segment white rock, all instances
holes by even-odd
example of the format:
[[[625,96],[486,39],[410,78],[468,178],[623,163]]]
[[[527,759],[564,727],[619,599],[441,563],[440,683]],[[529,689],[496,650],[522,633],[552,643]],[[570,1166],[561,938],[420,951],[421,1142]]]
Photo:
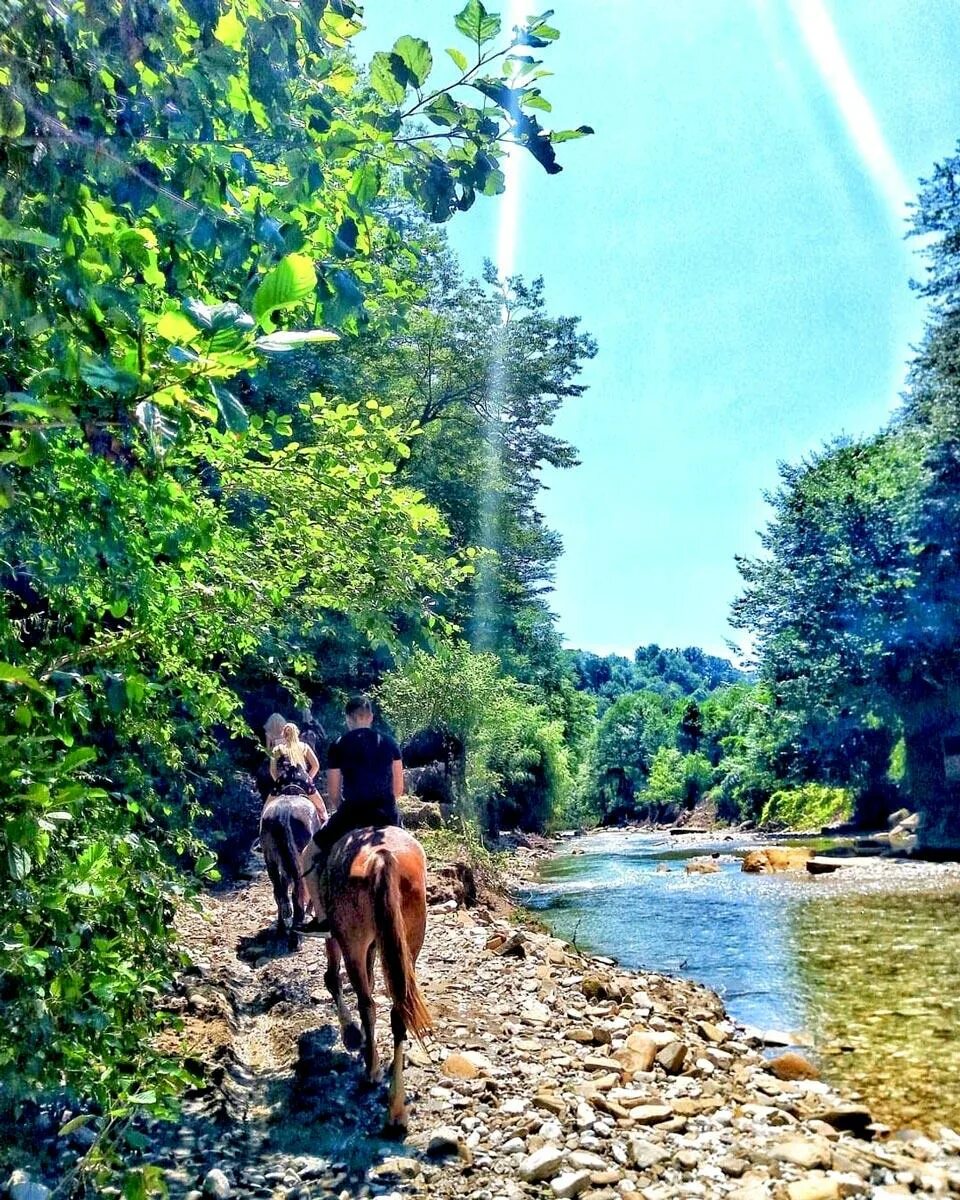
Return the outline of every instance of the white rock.
[[[211,1200],[228,1200],[232,1193],[232,1187],[229,1180],[222,1170],[213,1167],[205,1176],[202,1187],[203,1194]]]
[[[8,1180],[6,1186],[6,1190],[11,1200],[46,1200],[51,1194],[51,1190],[44,1185],[32,1181],[27,1173],[21,1170],[14,1170]]]
[[[588,1189],[591,1182],[589,1170],[582,1170],[575,1172],[569,1172],[562,1174],[551,1181],[551,1190],[558,1200],[570,1200]]]
[[[527,1182],[539,1182],[553,1177],[564,1161],[564,1152],[553,1145],[548,1144],[535,1151],[522,1161],[519,1167],[519,1174],[521,1179]]]

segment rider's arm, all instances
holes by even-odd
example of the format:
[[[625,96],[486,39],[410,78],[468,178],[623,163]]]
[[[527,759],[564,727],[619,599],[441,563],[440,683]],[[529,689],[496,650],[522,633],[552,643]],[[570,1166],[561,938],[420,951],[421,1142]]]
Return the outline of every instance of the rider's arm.
[[[404,783],[403,764],[400,758],[393,760],[392,767],[392,778],[394,799],[397,800],[403,796],[404,792]]]
[[[341,796],[342,774],[340,769],[328,767],[326,776],[327,790],[327,798],[330,810],[335,811],[339,806]]]
[[[277,760],[275,757],[271,756],[269,764],[270,777],[276,781],[278,777],[277,772]]]
[[[319,762],[314,752],[308,745],[304,744],[306,772],[311,781],[314,781],[319,771]]]

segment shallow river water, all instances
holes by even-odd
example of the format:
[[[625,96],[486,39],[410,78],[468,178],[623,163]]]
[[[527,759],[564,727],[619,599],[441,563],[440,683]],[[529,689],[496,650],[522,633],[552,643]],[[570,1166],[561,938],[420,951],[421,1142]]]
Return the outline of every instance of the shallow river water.
[[[718,991],[733,1019],[748,1025],[791,1032],[810,1043],[826,1079],[862,1093],[876,1117],[898,1127],[960,1126],[960,873],[914,864],[882,864],[872,872],[844,868],[834,876],[744,874],[728,840],[681,847],[667,835],[617,832],[585,838],[544,865],[540,885],[530,890],[526,902],[558,935],[596,953],[612,956],[624,965],[690,976]],[[718,875],[687,874],[683,863],[693,855],[720,852]]]

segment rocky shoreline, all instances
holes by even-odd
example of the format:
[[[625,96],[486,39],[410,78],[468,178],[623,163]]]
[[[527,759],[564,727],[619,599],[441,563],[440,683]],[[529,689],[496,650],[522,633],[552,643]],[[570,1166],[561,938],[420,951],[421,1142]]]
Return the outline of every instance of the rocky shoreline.
[[[207,897],[203,914],[188,912],[181,919],[182,939],[193,961],[171,1005],[184,1022],[178,1045],[205,1073],[207,1086],[187,1100],[180,1127],[151,1126],[149,1147],[130,1160],[161,1167],[171,1198],[251,1196],[276,1200],[422,1196],[506,1200],[584,1196],[586,1200],[671,1200],[675,1197],[791,1200],[960,1194],[960,1136],[944,1128],[936,1138],[878,1127],[856,1097],[843,1097],[816,1078],[809,1064],[795,1053],[768,1060],[759,1041],[733,1026],[715,994],[681,978],[622,970],[608,960],[585,957],[555,938],[521,923],[488,897],[467,908],[461,875],[448,870],[432,879],[432,905],[418,973],[436,1025],[426,1054],[414,1044],[408,1050],[411,1133],[402,1146],[381,1141],[382,1095],[365,1087],[357,1058],[340,1046],[333,1009],[320,980],[324,958],[317,942],[288,954],[265,933],[275,912],[265,878]],[[513,877],[528,878],[547,848],[534,846],[513,856]],[[19,1176],[7,1190],[14,1200],[39,1186]],[[389,1036],[385,998],[381,996],[379,1032],[385,1044]]]

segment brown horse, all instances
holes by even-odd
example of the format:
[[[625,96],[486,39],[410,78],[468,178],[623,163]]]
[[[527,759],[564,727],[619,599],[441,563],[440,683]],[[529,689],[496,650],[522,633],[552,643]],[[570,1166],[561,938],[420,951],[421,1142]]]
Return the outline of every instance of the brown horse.
[[[349,833],[338,841],[330,853],[325,882],[327,910],[333,936],[327,941],[327,968],[324,979],[336,1006],[345,1046],[349,1049],[363,1048],[365,1066],[369,1080],[377,1078],[379,1062],[375,1038],[374,967],[379,950],[387,992],[391,1000],[391,1026],[394,1047],[385,1132],[396,1136],[405,1133],[408,1121],[403,1076],[403,1044],[409,1030],[420,1040],[432,1021],[419,989],[414,966],[424,939],[426,923],[426,861],[420,844],[398,826],[379,829],[365,828]],[[340,976],[341,956],[358,1001],[362,1035],[344,1001]]]

